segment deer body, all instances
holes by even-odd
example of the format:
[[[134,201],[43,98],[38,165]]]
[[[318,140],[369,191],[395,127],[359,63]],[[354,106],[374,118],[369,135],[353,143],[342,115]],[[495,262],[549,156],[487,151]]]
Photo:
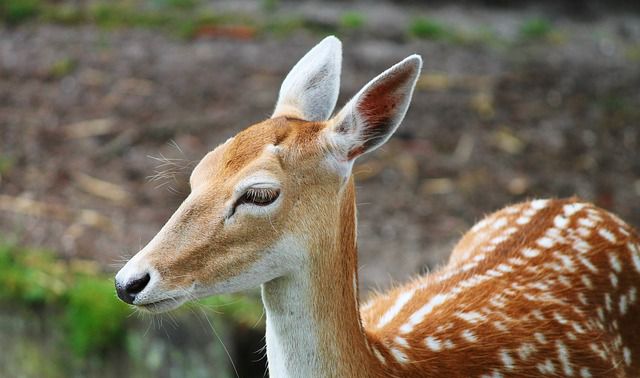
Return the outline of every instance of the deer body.
[[[640,373],[640,293],[640,240],[634,230],[612,214],[576,200],[538,200],[506,208],[484,219],[462,238],[445,267],[372,299],[361,307],[358,302],[355,190],[351,169],[356,158],[386,142],[405,115],[421,65],[421,58],[412,55],[371,81],[336,115],[330,119],[337,97],[341,59],[340,42],[330,36],[314,48],[295,66],[284,81],[273,117],[246,129],[204,157],[191,176],[192,193],[150,243],[127,263],[115,278],[118,295],[127,302],[154,313],[173,309],[191,298],[242,290],[261,285],[266,314],[266,340],[270,375],[276,377],[516,377],[520,376],[631,377]]]

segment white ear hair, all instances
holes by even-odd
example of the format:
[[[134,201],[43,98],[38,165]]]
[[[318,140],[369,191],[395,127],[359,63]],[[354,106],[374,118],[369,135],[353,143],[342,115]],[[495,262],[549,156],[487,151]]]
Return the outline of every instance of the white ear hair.
[[[422,58],[418,55],[411,55],[376,77],[358,92],[331,121],[331,126],[328,130],[328,141],[340,156],[340,160],[351,161],[362,154],[373,150],[387,141],[401,123],[407,111],[422,65]]]
[[[328,36],[314,47],[294,66],[285,79],[282,84],[275,110],[272,117],[289,116],[311,121],[325,121],[331,116],[337,100],[339,91],[342,55],[341,43],[335,36]]]

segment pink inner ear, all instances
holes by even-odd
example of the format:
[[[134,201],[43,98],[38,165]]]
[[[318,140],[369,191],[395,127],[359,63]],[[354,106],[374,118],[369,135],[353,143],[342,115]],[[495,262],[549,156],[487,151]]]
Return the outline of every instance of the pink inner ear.
[[[357,109],[366,120],[370,117],[381,118],[392,118],[399,101],[398,90],[405,86],[411,77],[413,71],[410,67],[406,67],[390,74],[389,76],[381,78],[378,82],[373,84],[366,92],[363,99],[360,100]]]

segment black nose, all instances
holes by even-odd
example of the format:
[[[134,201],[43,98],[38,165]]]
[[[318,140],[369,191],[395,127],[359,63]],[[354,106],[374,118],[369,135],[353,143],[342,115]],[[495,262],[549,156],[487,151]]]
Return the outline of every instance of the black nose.
[[[124,285],[116,281],[115,285],[117,294],[120,299],[127,303],[132,304],[135,299],[136,295],[142,291],[150,281],[150,276],[148,273],[140,278],[132,280]]]

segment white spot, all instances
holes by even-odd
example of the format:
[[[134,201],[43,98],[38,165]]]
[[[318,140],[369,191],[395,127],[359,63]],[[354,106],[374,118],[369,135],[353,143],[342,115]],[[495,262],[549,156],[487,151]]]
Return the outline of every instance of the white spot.
[[[412,288],[412,290],[407,291],[400,294],[391,308],[388,309],[380,319],[377,325],[378,329],[383,327],[396,317],[403,308],[408,301],[412,299],[416,290]]]
[[[533,344],[529,343],[523,343],[518,349],[518,353],[519,357],[523,360],[527,360],[530,355],[536,351],[536,347]]]
[[[548,203],[548,200],[543,199],[539,199],[531,202],[531,208],[538,210],[540,210],[546,207]]]
[[[397,344],[408,349],[409,345],[406,339],[399,336],[396,336],[394,340],[396,343]]]
[[[570,256],[556,252],[554,252],[554,256],[562,261],[563,264],[568,271],[573,272],[575,271],[575,268],[574,263]]]
[[[468,330],[464,330],[461,334],[462,338],[471,343],[477,342],[478,339],[476,335],[472,331]]]
[[[575,250],[583,254],[585,254],[591,251],[592,249],[591,245],[589,243],[582,239],[576,238],[573,243],[572,246]]]
[[[515,257],[513,258],[509,258],[508,261],[510,264],[518,266],[526,264],[525,263],[525,261],[519,258]]]
[[[567,319],[565,319],[562,315],[557,312],[554,312],[553,315],[554,318],[558,323],[563,324],[563,325],[568,323]]]
[[[604,311],[602,307],[598,307],[596,310],[596,312],[598,316],[599,319],[604,322],[605,320],[605,316]]]
[[[527,258],[533,258],[539,255],[540,253],[540,251],[536,249],[528,248],[523,248],[522,250],[522,254]]]
[[[585,329],[576,322],[572,322],[572,326],[576,332],[582,334],[586,332]]]
[[[519,225],[523,225],[529,223],[531,219],[530,217],[523,216],[516,219],[516,223]]]
[[[475,324],[481,321],[486,321],[486,317],[478,312],[473,311],[475,312],[460,312],[456,313],[456,316],[472,324]]]
[[[373,347],[373,350],[374,354],[376,357],[382,364],[386,364],[386,361],[382,355],[376,347]]]
[[[576,256],[576,257],[580,263],[581,263],[591,271],[594,273],[598,273],[598,269],[592,264],[590,260],[588,260],[585,256],[579,255]]]
[[[608,312],[611,312],[612,310],[612,299],[610,294],[609,293],[605,293],[604,298],[605,296],[605,307]]]
[[[566,335],[568,339],[573,341],[577,340],[577,339],[576,335],[572,332],[567,332]]]
[[[443,350],[442,349],[442,343],[436,338],[432,336],[428,336],[425,340],[425,343],[428,348],[435,352]]]
[[[531,314],[538,320],[544,320],[546,319],[542,313],[539,309],[535,309],[531,311]]]
[[[578,227],[577,230],[578,233],[581,237],[586,238],[590,237],[591,236],[591,232],[590,229],[582,227]]]
[[[632,361],[632,358],[630,349],[628,347],[624,347],[623,350],[623,355],[624,361],[627,366],[630,366]]]
[[[573,376],[573,369],[569,360],[569,353],[564,343],[559,340],[556,341],[556,346],[558,354],[558,358],[565,374],[569,376]]]
[[[534,336],[539,343],[542,344],[546,344],[547,342],[546,338],[543,333],[537,332],[533,334],[535,335]]]
[[[548,249],[554,246],[555,244],[554,240],[548,237],[542,237],[538,239],[536,243],[541,247],[547,249]]]
[[[405,353],[395,348],[390,348],[389,350],[391,354],[396,360],[398,363],[403,364],[408,362],[409,360]]]
[[[495,328],[503,332],[508,332],[508,328],[503,322],[499,321],[494,321],[493,324]]]
[[[587,218],[581,218],[577,221],[579,225],[589,228],[592,228],[597,224],[591,220]]]
[[[506,369],[510,371],[514,369],[514,361],[508,351],[503,349],[499,353],[501,359]]]
[[[618,278],[616,274],[612,272],[609,276],[612,285],[615,289],[618,285]]]
[[[491,225],[494,230],[497,230],[503,227],[507,224],[507,220],[503,217],[499,218],[495,221],[494,221],[492,225]]]
[[[451,340],[448,339],[444,341],[443,344],[446,349],[453,349],[455,346]]]
[[[615,243],[617,239],[616,238],[614,234],[608,230],[603,228],[599,229],[598,230],[598,234],[602,237],[607,240],[611,243]]]
[[[518,228],[516,227],[510,227],[502,231],[502,234],[507,235],[511,235],[518,231]]]
[[[581,280],[585,286],[585,287],[589,289],[593,289],[593,284],[590,278],[586,275],[581,275]]]
[[[582,367],[580,370],[580,376],[583,378],[592,378],[592,374],[590,372],[589,368],[585,367]]]
[[[600,349],[595,343],[591,343],[590,346],[590,347],[594,352],[595,353],[604,360],[607,360],[607,356],[604,350]]]
[[[400,331],[403,333],[407,333],[411,331],[415,325],[421,323],[426,315],[432,312],[435,307],[445,302],[449,298],[449,294],[437,294],[430,299],[426,304],[410,316],[409,320],[405,324],[401,326]]]
[[[494,238],[489,242],[492,244],[497,245],[507,240],[507,237],[502,235]]]
[[[562,229],[566,227],[566,226],[569,222],[569,220],[561,215],[557,215],[554,219],[554,226],[558,228],[558,229]]]
[[[552,374],[555,372],[555,368],[553,363],[550,359],[546,359],[544,364],[540,363],[536,365],[536,366],[540,373],[547,373]]]
[[[563,209],[565,216],[569,217],[571,216],[580,210],[585,206],[585,204],[579,203],[574,203],[572,204],[567,204],[563,206]]]
[[[640,253],[637,246],[631,243],[627,243],[627,246],[630,252],[632,260],[635,269],[639,274],[640,272]]]
[[[491,375],[483,374],[485,375],[480,376],[480,378],[503,378],[503,375],[498,371],[494,371],[496,370],[492,371]]]
[[[493,277],[499,277],[503,276],[503,273],[493,269],[491,269],[486,272],[487,277],[488,276]]]
[[[620,296],[619,305],[619,310],[622,315],[625,315],[627,311],[628,306],[627,301],[627,297],[626,295],[622,295]]]
[[[635,303],[637,296],[637,290],[635,287],[631,287],[629,290],[628,297],[629,295],[629,301],[631,304]]]
[[[581,304],[586,305],[588,305],[588,301],[586,295],[584,293],[580,292],[578,294],[578,298]]]
[[[609,261],[612,267],[615,271],[619,273],[622,269],[622,265],[617,255],[613,253],[610,253],[609,256]]]
[[[501,264],[497,266],[497,268],[498,270],[506,273],[510,272],[514,272],[513,271],[512,267],[505,264]]]

